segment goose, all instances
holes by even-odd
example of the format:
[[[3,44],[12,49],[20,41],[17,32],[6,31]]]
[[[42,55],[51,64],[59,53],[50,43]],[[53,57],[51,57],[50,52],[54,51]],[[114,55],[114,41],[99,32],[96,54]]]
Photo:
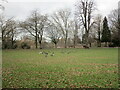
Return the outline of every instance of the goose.
[[[44,52],[39,52],[39,54],[42,54]]]
[[[55,55],[53,51],[51,55],[52,56],[54,56]]]

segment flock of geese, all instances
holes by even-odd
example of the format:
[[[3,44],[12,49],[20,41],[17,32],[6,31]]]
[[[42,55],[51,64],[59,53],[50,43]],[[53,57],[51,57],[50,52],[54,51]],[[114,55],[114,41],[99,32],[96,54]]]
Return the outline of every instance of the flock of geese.
[[[39,52],[39,54],[41,54],[45,55],[46,58],[48,55],[53,56],[55,55],[54,52],[50,53],[43,51],[44,52]]]
[[[49,56],[55,56],[55,53],[53,52],[48,52],[42,51],[38,53],[41,54],[45,56],[46,58],[49,54]],[[64,51],[60,52],[63,54],[67,53],[65,54],[70,54],[72,52],[68,51],[70,52],[62,52]]]

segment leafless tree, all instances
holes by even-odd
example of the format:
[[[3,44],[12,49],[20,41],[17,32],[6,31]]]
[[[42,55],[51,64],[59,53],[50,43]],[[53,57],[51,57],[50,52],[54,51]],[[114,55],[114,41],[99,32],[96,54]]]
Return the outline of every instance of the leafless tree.
[[[79,0],[81,1],[77,2],[76,7],[76,15],[78,16],[79,20],[83,25],[85,30],[85,41],[87,46],[88,46],[88,42],[89,32],[91,28],[91,26],[95,23],[93,22],[92,21],[92,14],[95,9],[95,4],[93,0]]]
[[[7,19],[5,19],[2,15],[0,18],[0,29],[2,33],[2,45],[4,49],[5,43],[6,42],[8,42],[8,40],[11,41],[11,49],[13,47],[14,43],[14,41],[15,35],[17,31],[16,28],[17,30],[17,25],[16,21],[13,20],[13,18]]]
[[[109,17],[110,25],[116,29],[116,30],[120,28],[119,17],[118,9],[116,9],[112,11],[111,12],[109,15]]]
[[[45,16],[40,14],[37,10],[34,10],[28,19],[20,24],[21,27],[26,30],[35,38],[35,44],[37,49],[38,47],[38,42],[39,40],[40,48],[41,48],[43,34],[45,26],[45,24],[47,20],[47,16],[45,14]]]
[[[62,9],[54,13],[52,17],[54,25],[58,28],[57,29],[61,31],[63,36],[65,39],[65,48],[67,48],[67,44],[68,34],[70,26],[69,22],[71,13],[69,9]]]
[[[73,43],[74,49],[78,41],[78,32],[79,26],[76,20],[74,20],[70,22],[70,30],[72,31],[70,31],[73,35]]]
[[[17,33],[17,25],[16,21],[12,20],[10,22],[10,27],[9,28],[11,32],[10,31],[11,40],[12,48],[14,44],[15,33],[16,35]]]
[[[120,21],[119,14],[120,16],[119,11],[119,9],[116,9],[112,11],[111,12],[109,15],[109,19],[110,27],[112,31],[112,40],[115,42],[120,42],[120,36],[119,38],[120,32]],[[120,43],[119,44],[120,46]]]
[[[58,30],[56,26],[53,26],[55,25],[51,23],[51,25],[49,25],[49,27],[47,31],[48,36],[54,44],[56,49],[57,47],[57,45],[61,36],[61,34],[59,30],[59,28]]]
[[[44,32],[48,26],[48,21],[47,23],[48,17],[47,15],[41,15],[39,19],[40,19],[38,23],[39,23],[38,28],[38,39],[40,47],[40,49],[43,47],[41,46],[42,44],[43,36]]]
[[[37,27],[35,25],[35,21],[34,21],[30,19],[25,20],[27,21],[21,22],[20,21],[20,25],[21,29],[27,31],[26,34],[27,32],[30,33],[35,39],[35,44],[37,49],[37,31],[35,27]]]
[[[7,30],[8,24],[7,26],[7,22],[10,20],[5,20],[5,19],[1,14],[0,19],[0,28],[2,41],[2,49],[5,41],[5,37],[7,36],[7,33],[8,35],[10,31]]]
[[[97,15],[94,21],[95,21],[94,27],[95,31],[93,32],[97,33],[97,37],[95,38],[97,41],[97,46],[100,47],[101,47],[101,39],[102,27],[102,15],[101,14],[97,14]]]

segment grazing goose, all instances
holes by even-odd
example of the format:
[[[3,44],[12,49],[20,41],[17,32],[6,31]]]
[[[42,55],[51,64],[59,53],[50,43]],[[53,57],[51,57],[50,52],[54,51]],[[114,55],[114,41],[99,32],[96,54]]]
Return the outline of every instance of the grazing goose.
[[[48,53],[43,51],[44,52],[39,52],[39,54],[41,54],[45,55],[46,58],[48,55]]]
[[[46,58],[48,55],[48,53],[46,52],[42,53],[45,55]]]
[[[42,54],[44,52],[39,52],[39,54]]]
[[[55,55],[53,51],[51,55],[52,56],[54,56]]]

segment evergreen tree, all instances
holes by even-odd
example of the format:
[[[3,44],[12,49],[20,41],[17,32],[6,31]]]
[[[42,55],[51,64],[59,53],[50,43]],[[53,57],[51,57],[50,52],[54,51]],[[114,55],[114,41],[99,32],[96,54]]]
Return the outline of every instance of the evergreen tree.
[[[105,42],[105,47],[107,47],[107,42],[110,42],[111,40],[111,33],[108,26],[108,22],[106,16],[103,21],[103,25],[102,38],[102,42]]]

